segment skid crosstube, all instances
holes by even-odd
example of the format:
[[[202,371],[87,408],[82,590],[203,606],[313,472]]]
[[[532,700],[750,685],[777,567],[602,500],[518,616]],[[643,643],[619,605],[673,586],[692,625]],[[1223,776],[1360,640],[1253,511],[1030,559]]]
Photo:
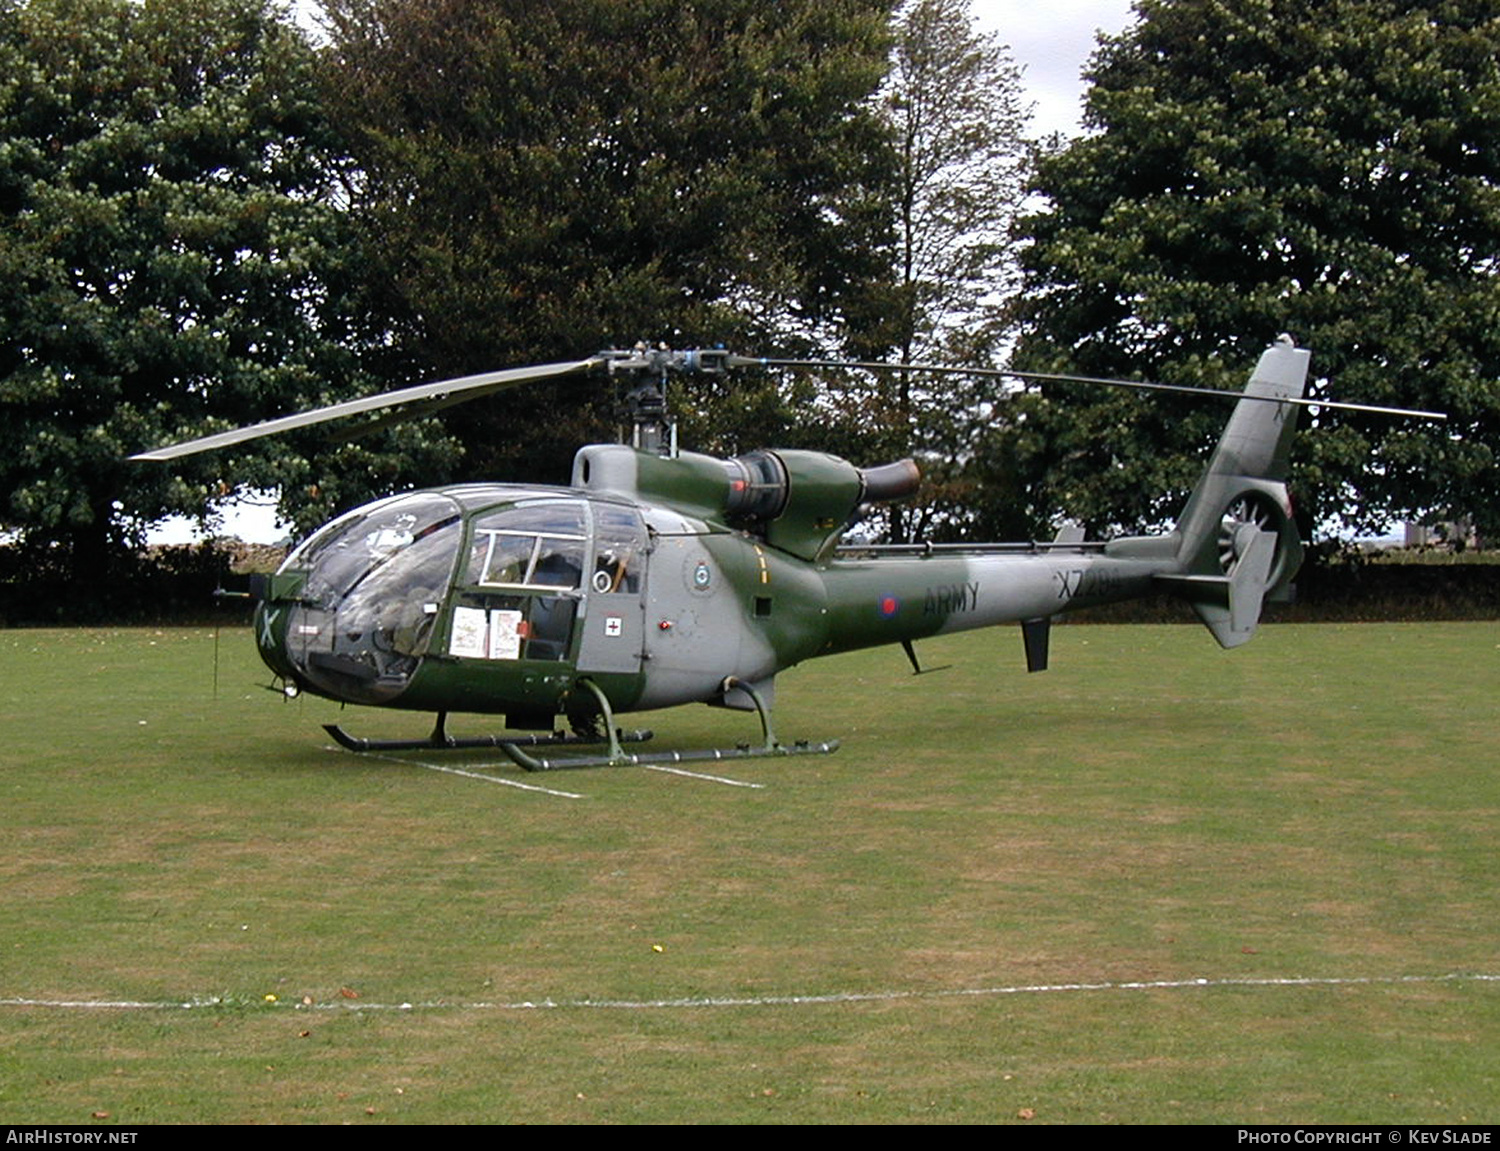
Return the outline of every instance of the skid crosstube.
[[[594,695],[598,704],[609,744],[608,755],[574,756],[546,759],[531,756],[512,743],[498,745],[510,758],[527,771],[541,771],[595,767],[667,765],[677,763],[723,762],[750,758],[810,754],[830,754],[838,749],[840,741],[834,740],[815,744],[801,740],[787,746],[776,739],[772,726],[769,707],[754,686],[733,677],[726,677],[721,686],[724,693],[736,688],[744,691],[752,701],[760,719],[763,741],[759,746],[743,744],[731,749],[706,749],[635,754],[622,750],[622,733],[615,728],[612,709],[604,692],[589,679],[581,679],[578,684]]]

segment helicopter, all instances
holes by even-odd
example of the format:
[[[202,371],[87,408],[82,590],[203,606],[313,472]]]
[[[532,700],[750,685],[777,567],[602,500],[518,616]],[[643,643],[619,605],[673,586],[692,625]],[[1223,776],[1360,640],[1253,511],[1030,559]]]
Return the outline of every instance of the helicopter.
[[[497,747],[526,770],[828,753],[839,743],[781,742],[772,721],[777,673],[819,655],[898,644],[919,673],[914,640],[1000,624],[1019,624],[1028,672],[1047,669],[1051,620],[1067,612],[1166,591],[1186,601],[1221,647],[1235,648],[1253,637],[1265,603],[1286,595],[1303,553],[1285,481],[1299,407],[1317,405],[1442,419],[1442,415],[1305,398],[1310,353],[1282,335],[1263,352],[1242,393],[1086,377],[910,365],[909,370],[1069,380],[1213,395],[1236,404],[1172,531],[1092,542],[1068,527],[1049,543],[845,545],[844,534],[865,508],[914,494],[921,478],[913,460],[863,469],[833,454],[769,448],[722,460],[680,449],[663,401],[667,377],[753,366],[886,368],[890,365],[759,359],[717,350],[634,349],[417,385],[140,453],[132,459],[162,461],[328,420],[385,409],[418,414],[530,381],[602,370],[630,382],[631,442],[580,448],[567,488],[471,482],[396,494],[344,513],[296,546],[274,574],[252,578],[254,632],[259,654],[289,698],[307,692],[346,703],[435,713],[434,729],[425,740],[370,740],[327,725],[334,740],[354,751]],[[758,713],[761,742],[655,754],[625,749],[652,734],[618,728],[616,716],[695,702]],[[450,711],[502,716],[504,732],[477,738],[452,737],[445,726]]]

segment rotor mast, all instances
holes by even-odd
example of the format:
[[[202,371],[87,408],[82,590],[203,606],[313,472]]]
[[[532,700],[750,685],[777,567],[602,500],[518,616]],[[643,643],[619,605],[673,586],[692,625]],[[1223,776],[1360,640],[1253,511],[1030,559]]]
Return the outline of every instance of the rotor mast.
[[[601,352],[611,377],[622,376],[623,403],[631,421],[630,447],[672,459],[678,455],[676,421],[668,415],[667,390],[669,377],[674,374],[687,373],[721,375],[730,364],[731,355],[722,349],[675,351],[663,344],[652,348],[642,341],[629,351]]]

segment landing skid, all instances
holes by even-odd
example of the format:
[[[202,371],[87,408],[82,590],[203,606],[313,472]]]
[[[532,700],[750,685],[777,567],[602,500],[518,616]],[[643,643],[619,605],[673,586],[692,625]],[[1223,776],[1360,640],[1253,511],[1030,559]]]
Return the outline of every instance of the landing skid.
[[[830,754],[839,748],[841,742],[834,740],[815,744],[804,741],[767,748],[742,744],[734,748],[650,752],[637,754],[620,751],[606,755],[568,756],[550,759],[531,756],[515,745],[497,744],[517,765],[528,771],[549,771],[580,768],[665,765],[683,763],[720,762],[762,757],[813,754]]]
[[[432,733],[424,739],[392,740],[363,739],[352,736],[336,724],[325,724],[324,729],[341,747],[356,752],[421,750],[425,751],[497,748],[504,751],[513,746],[540,747],[591,745],[603,742],[603,736],[568,734],[555,732],[544,735],[487,736],[458,738],[448,735],[445,727],[446,713],[439,713]],[[648,730],[614,733],[620,743],[637,743],[649,740],[654,734]]]
[[[446,733],[446,713],[439,713],[432,733],[423,740],[374,740],[355,738],[333,723],[323,727],[340,746],[355,752],[496,748],[527,772],[618,766],[714,762],[766,757],[833,753],[841,746],[838,740],[815,743],[800,740],[788,745],[777,740],[772,729],[769,710],[753,686],[730,676],[722,685],[724,692],[738,688],[753,702],[761,722],[763,742],[757,747],[746,743],[733,748],[651,752],[639,754],[626,752],[622,745],[643,742],[653,738],[650,730],[624,731],[615,727],[612,709],[604,693],[590,679],[577,682],[594,696],[600,710],[605,735],[588,733],[512,736],[496,735],[456,739]],[[522,748],[545,748],[596,745],[608,743],[608,753],[545,758],[531,755]]]

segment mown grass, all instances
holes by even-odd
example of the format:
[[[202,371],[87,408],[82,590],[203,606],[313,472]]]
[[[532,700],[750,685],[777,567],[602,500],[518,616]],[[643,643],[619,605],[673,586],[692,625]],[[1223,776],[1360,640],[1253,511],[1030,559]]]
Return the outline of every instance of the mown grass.
[[[844,737],[839,755],[737,764],[719,774],[765,785],[754,790],[630,768],[531,777],[476,752],[443,763],[578,794],[575,800],[329,751],[317,724],[339,718],[361,734],[422,733],[426,720],[267,694],[247,633],[224,633],[215,698],[211,630],[0,632],[0,830],[0,1122],[114,1122],[1497,1121],[1500,985],[1484,981],[1391,982],[1406,976],[1500,974],[1494,831],[1500,819],[1493,741],[1500,624],[1268,626],[1249,648],[1223,654],[1196,626],[1070,627],[1054,632],[1053,671],[1026,677],[1015,634],[984,632],[920,645],[924,663],[953,668],[914,678],[897,650],[819,660],[781,678],[778,724],[784,737]],[[750,734],[754,719],[697,708],[646,717],[669,747],[732,743]],[[1199,980],[1195,988],[960,994],[1014,986]],[[139,1010],[17,1005],[13,1000],[203,1002],[218,1006]],[[581,1004],[844,995],[868,999],[649,1007]],[[1375,982],[1303,985],[1221,983],[1307,977]]]

